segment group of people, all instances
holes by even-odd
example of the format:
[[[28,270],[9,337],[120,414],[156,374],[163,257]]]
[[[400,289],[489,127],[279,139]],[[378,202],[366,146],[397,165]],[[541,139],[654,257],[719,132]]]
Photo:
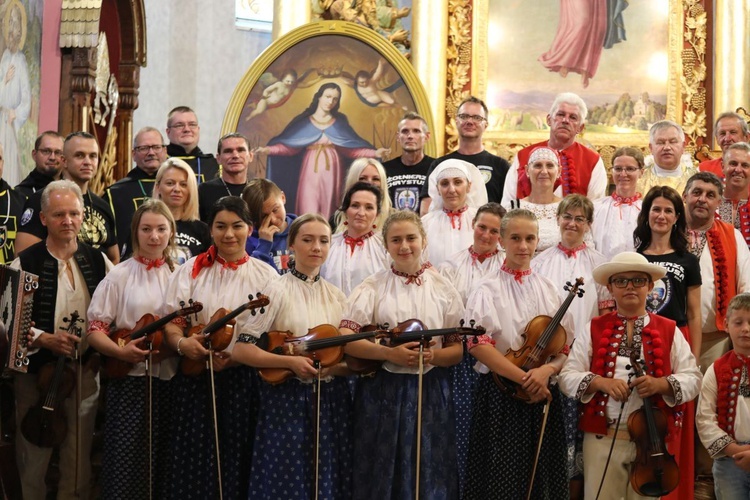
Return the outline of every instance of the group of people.
[[[80,388],[63,401],[69,426],[60,450],[59,498],[91,496],[90,450],[99,397],[99,354],[105,358],[104,441],[100,485],[102,498],[467,498],[693,498],[695,474],[713,474],[718,498],[746,498],[750,467],[747,360],[750,355],[750,222],[747,205],[750,181],[750,135],[741,116],[721,114],[715,131],[723,150],[722,161],[698,169],[682,162],[684,136],[678,124],[664,120],[651,126],[651,164],[637,148],[619,148],[612,159],[613,193],[607,197],[607,173],[599,155],[574,140],[584,127],[587,109],[580,97],[567,93],[557,96],[549,112],[550,139],[520,150],[511,164],[483,149],[488,110],[481,100],[470,96],[457,110],[458,150],[435,160],[424,155],[427,121],[408,112],[398,125],[397,138],[404,155],[384,164],[365,157],[351,163],[331,221],[317,213],[287,214],[285,193],[269,179],[251,179],[246,170],[255,152],[240,133],[221,137],[215,158],[198,150],[199,125],[191,108],[174,108],[167,120],[168,147],[157,129],[148,127],[136,133],[133,150],[136,167],[98,198],[86,188],[99,163],[95,138],[84,133],[40,135],[33,153],[38,168],[15,190],[5,186],[9,204],[23,209],[5,263],[40,276],[28,339],[29,371],[15,374],[17,460],[25,499],[46,498],[44,478],[52,450],[30,443],[19,424],[46,391],[38,386],[40,369],[58,357],[79,354]],[[664,442],[680,471],[676,485],[657,472],[657,486],[630,481],[627,468],[637,453],[626,424],[648,400],[666,419]],[[75,311],[83,318],[79,338],[64,323]],[[694,444],[696,427],[705,450]],[[670,466],[665,457],[650,469]]]

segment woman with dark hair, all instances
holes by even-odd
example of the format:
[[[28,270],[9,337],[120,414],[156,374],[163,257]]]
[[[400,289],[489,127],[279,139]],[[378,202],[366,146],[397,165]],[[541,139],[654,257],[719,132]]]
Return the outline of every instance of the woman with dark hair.
[[[208,370],[195,377],[178,373],[174,380],[175,401],[174,408],[175,421],[171,453],[173,466],[166,491],[173,498],[217,498],[219,489],[216,459],[220,461],[223,494],[225,498],[246,498],[257,408],[257,383],[254,373],[249,367],[239,366],[230,359],[237,334],[225,351],[212,353],[215,376],[212,382]],[[232,310],[248,302],[248,295],[254,295],[279,277],[271,266],[248,256],[244,246],[252,225],[247,205],[238,197],[228,196],[218,200],[211,209],[208,221],[213,243],[207,251],[189,260],[174,272],[165,291],[166,310],[175,310],[191,299],[203,303],[203,309],[193,317],[192,326],[198,324],[207,325],[216,311],[221,308]],[[190,335],[186,318],[177,318],[165,326],[166,343],[179,355],[194,360],[206,360],[210,352],[201,344],[202,333]],[[211,399],[211,384],[215,383],[219,454],[217,458],[215,444],[213,403]],[[236,319],[236,325],[242,325],[251,312],[245,309]]]
[[[308,108],[290,122],[281,134],[271,139],[267,146],[257,148],[254,152],[269,155],[266,176],[278,183],[283,192],[296,193],[296,214],[319,212],[327,218],[334,212],[336,201],[340,199],[344,168],[342,157],[353,159],[363,157],[380,158],[389,151],[385,148],[377,149],[360,137],[349,124],[346,115],[339,112],[341,89],[337,83],[329,82],[320,86]],[[292,177],[288,168],[296,168],[300,165],[298,184],[288,182]],[[293,157],[286,160],[274,159],[273,157]],[[280,166],[280,171],[274,170]]]
[[[615,185],[615,191],[609,196],[594,201],[594,213],[591,231],[596,249],[603,254],[607,261],[621,252],[635,250],[631,236],[636,226],[638,216],[641,212],[642,196],[637,190],[637,183],[643,174],[644,158],[640,150],[633,147],[622,147],[615,151],[612,161],[612,178]]]
[[[643,254],[649,262],[664,267],[668,274],[656,282],[646,301],[646,311],[674,320],[690,345],[693,354],[698,361],[700,355],[702,332],[701,305],[701,278],[698,258],[688,251],[685,210],[682,198],[676,190],[667,186],[654,186],[645,196],[634,234],[634,242],[637,252]],[[666,498],[692,498],[694,478],[693,446],[695,403],[691,401],[683,405],[681,435],[673,441],[680,446],[669,451],[675,455],[680,468],[680,487]],[[681,432],[678,427],[674,432]]]
[[[261,500],[322,498],[329,499],[351,498],[351,399],[342,364],[321,368],[320,393],[316,389],[318,372],[310,358],[266,351],[256,345],[266,331],[287,332],[294,336],[308,335],[308,330],[320,325],[339,325],[346,299],[341,291],[320,277],[320,269],[330,251],[331,231],[328,222],[318,214],[304,214],[293,221],[289,229],[288,246],[294,253],[294,263],[290,271],[264,289],[270,303],[265,312],[251,317],[245,323],[232,356],[237,362],[259,368],[287,368],[294,376],[279,384],[260,383],[260,405],[248,498]],[[316,429],[316,409],[320,416],[320,428]],[[319,467],[314,466],[319,456]]]
[[[345,216],[344,226],[345,230],[333,236],[328,258],[321,268],[321,276],[336,286],[348,296],[354,288],[370,275],[387,268],[388,260],[380,230],[375,223],[379,215],[383,195],[380,189],[366,182],[356,182],[345,194],[340,210]]]

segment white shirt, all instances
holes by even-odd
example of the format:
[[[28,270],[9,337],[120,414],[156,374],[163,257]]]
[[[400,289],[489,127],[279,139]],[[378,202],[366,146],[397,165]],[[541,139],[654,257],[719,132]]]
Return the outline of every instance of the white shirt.
[[[473,235],[472,222],[477,212],[476,208],[468,207],[460,216],[457,222],[452,226],[450,217],[442,210],[431,211],[422,217],[422,222],[427,235],[427,248],[423,255],[424,259],[436,266],[443,262],[457,252],[469,247],[473,242]]]
[[[714,369],[714,364],[711,364],[704,376],[696,411],[696,424],[701,441],[706,449],[712,454],[712,458],[725,457],[724,448],[733,441],[744,443],[750,442],[750,398],[738,395],[734,409],[734,439],[719,427],[717,409],[718,386]]]
[[[455,253],[437,267],[438,272],[448,280],[456,289],[460,293],[463,303],[465,304],[469,294],[473,288],[480,280],[494,272],[499,270],[505,259],[505,254],[502,248],[498,247],[498,253],[490,257],[486,258],[483,263],[473,259],[471,253],[468,248]]]
[[[344,233],[338,233],[333,236],[328,256],[320,271],[320,275],[343,292],[346,296],[350,295],[351,291],[366,278],[376,272],[388,268],[390,260],[384,246],[381,233],[375,233],[363,240],[362,245],[355,245],[354,250],[345,242]]]
[[[593,241],[597,250],[602,253],[607,261],[619,253],[627,251],[635,252],[633,233],[637,225],[637,218],[642,208],[642,198],[630,204],[617,205],[612,195],[594,202],[594,214],[592,228]]]

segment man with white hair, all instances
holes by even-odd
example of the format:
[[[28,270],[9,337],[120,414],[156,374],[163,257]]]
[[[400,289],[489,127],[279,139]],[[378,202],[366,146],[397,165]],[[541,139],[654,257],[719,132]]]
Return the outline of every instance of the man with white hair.
[[[691,163],[683,164],[682,159],[685,146],[685,135],[680,125],[670,120],[663,120],[652,124],[649,133],[649,148],[653,156],[653,164],[646,167],[637,185],[637,191],[644,196],[652,187],[662,185],[671,187],[680,193],[682,193],[689,178],[699,170]]]
[[[741,115],[733,112],[724,112],[719,115],[715,123],[714,130],[714,137],[722,151],[722,156],[714,159],[701,162],[699,166],[699,171],[706,171],[716,174],[720,179],[724,179],[723,156],[729,146],[739,142],[750,142],[750,130],[746,121]]]
[[[47,498],[47,488],[44,480],[53,449],[37,439],[34,424],[22,425],[27,414],[41,400],[38,385],[39,371],[45,364],[55,363],[59,356],[70,357],[77,351],[81,354],[81,378],[71,394],[56,404],[66,412],[67,430],[59,449],[60,478],[56,489],[60,498],[89,498],[91,486],[91,447],[99,393],[98,361],[95,355],[86,354],[86,342],[72,330],[87,331],[86,315],[92,294],[112,265],[100,251],[82,242],[77,238],[84,220],[84,199],[80,188],[76,182],[69,180],[58,180],[50,183],[41,194],[41,222],[46,228],[45,238],[19,253],[11,267],[39,275],[39,287],[34,296],[32,319],[34,325],[29,332],[29,360],[28,373],[16,373],[14,382],[16,403],[16,421],[23,432],[16,433],[16,452],[24,499],[41,500]],[[75,316],[79,317],[77,324],[67,323]]]
[[[557,95],[547,116],[547,123],[550,127],[549,140],[527,146],[518,152],[506,176],[502,204],[508,207],[530,194],[531,185],[525,170],[530,153],[538,147],[548,147],[557,151],[560,157],[560,176],[556,184],[555,194],[562,197],[575,193],[584,195],[593,200],[605,197],[608,183],[606,170],[599,154],[576,141],[576,136],[584,130],[588,110],[584,101],[575,93],[562,93]]]

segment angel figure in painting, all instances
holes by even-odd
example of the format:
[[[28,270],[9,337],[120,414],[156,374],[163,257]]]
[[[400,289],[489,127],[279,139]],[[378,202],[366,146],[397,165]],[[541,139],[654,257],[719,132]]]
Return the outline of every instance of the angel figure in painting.
[[[404,85],[403,80],[399,79],[394,83],[384,88],[380,88],[380,82],[383,80],[385,71],[385,60],[381,58],[378,62],[377,66],[373,72],[369,72],[364,70],[358,71],[354,77],[345,72],[341,75],[345,78],[346,83],[352,87],[359,98],[364,104],[371,107],[384,106],[398,106],[392,92]],[[400,106],[405,111],[409,109],[404,106]]]
[[[264,88],[260,98],[255,104],[255,108],[246,118],[247,122],[262,114],[268,109],[279,107],[285,103],[297,88],[305,88],[314,84],[321,79],[319,76],[307,82],[303,83],[310,74],[316,70],[310,69],[304,72],[301,78],[298,78],[297,72],[293,69],[289,69],[284,72],[280,81],[271,73],[265,73],[260,77],[259,82]]]

